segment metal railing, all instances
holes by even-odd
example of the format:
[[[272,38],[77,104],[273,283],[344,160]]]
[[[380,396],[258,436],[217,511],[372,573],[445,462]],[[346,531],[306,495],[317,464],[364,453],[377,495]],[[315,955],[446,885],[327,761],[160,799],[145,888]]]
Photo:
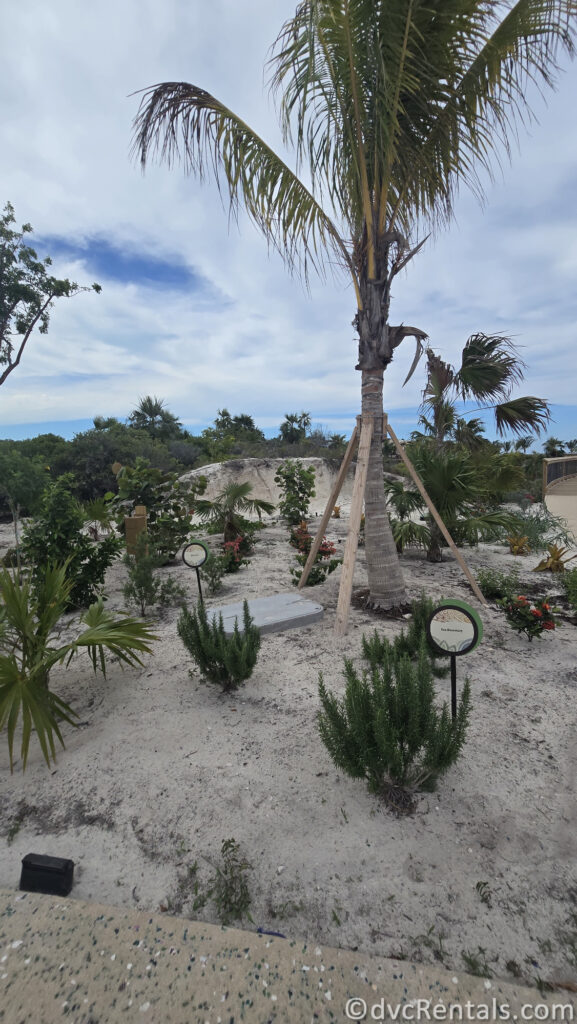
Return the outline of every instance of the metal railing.
[[[543,460],[543,495],[545,495],[552,486],[569,478],[577,476],[577,455],[567,456]]]

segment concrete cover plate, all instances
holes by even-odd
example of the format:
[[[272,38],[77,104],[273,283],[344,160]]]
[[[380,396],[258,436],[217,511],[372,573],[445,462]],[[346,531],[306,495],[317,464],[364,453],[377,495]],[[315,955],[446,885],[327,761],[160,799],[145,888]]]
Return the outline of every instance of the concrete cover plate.
[[[294,592],[285,592],[262,598],[248,599],[249,611],[255,625],[264,633],[272,632],[311,625],[322,618],[324,610],[321,605]],[[233,633],[236,620],[241,631],[243,627],[243,602],[237,602],[220,607],[208,609],[208,621],[222,613],[225,632],[228,636]]]

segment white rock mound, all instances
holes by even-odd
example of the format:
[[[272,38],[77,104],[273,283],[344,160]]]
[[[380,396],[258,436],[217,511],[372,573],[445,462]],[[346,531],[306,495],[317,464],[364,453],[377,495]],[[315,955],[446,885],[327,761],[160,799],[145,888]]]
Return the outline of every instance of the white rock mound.
[[[231,483],[251,482],[252,488],[252,497],[268,501],[277,506],[281,496],[279,488],[274,479],[278,469],[287,459],[263,459],[247,458],[206,465],[198,469],[191,470],[182,476],[181,480],[189,480],[202,475],[208,479],[207,488],[203,497],[211,500],[227,486]],[[315,470],[315,497],[311,500],[310,511],[312,515],[321,514],[325,508],[341,465],[341,459],[310,458],[298,459],[308,469],[311,465]],[[345,511],[350,507],[355,468],[354,464],[349,470],[344,482],[337,504]]]

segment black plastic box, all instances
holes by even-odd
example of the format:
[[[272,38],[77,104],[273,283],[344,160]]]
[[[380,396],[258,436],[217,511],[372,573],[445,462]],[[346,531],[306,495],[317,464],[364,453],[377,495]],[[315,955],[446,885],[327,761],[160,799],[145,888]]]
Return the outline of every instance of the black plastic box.
[[[25,856],[22,861],[22,869],[19,890],[56,895],[69,895],[73,884],[74,861],[68,859],[31,853]]]

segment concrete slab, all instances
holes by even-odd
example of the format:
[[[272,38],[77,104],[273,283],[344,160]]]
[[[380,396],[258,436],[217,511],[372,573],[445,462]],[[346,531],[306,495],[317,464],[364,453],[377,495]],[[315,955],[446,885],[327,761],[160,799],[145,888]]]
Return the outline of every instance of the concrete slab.
[[[6,1024],[58,1024],[110,1024],[138,1022],[152,1024],[298,1024],[395,1019],[400,1022],[522,1020],[568,1022],[575,1018],[575,998],[567,992],[544,993],[497,979],[490,980],[429,966],[321,946],[314,941],[221,927],[197,921],[31,893],[0,891],[0,1020]]]
[[[263,634],[311,625],[322,618],[324,610],[320,604],[304,597],[298,592],[293,591],[272,595],[268,597],[248,599],[249,613]],[[209,620],[222,614],[226,635],[233,634],[235,621],[238,621],[238,627],[242,632],[243,624],[243,601],[208,609]]]

